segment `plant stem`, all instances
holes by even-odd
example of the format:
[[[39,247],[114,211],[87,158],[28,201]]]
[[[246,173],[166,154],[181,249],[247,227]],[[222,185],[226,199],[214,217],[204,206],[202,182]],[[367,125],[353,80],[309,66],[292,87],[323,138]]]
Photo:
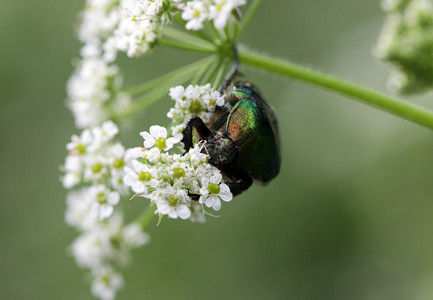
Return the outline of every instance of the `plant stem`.
[[[389,96],[339,78],[303,67],[280,59],[275,58],[249,50],[244,47],[239,47],[239,56],[241,63],[276,74],[308,83],[343,95],[353,99],[378,108],[400,117],[414,122],[428,128],[433,129],[433,113],[424,108]]]
[[[197,37],[183,31],[178,30],[172,27],[165,26],[162,32],[164,37],[161,40],[161,44],[167,46],[175,48],[193,51],[208,53],[216,53],[216,47],[210,42]]]
[[[192,79],[195,73],[208,66],[214,61],[218,61],[216,56],[209,56],[199,61],[186,66],[141,85],[127,89],[124,91],[129,92],[133,95],[139,94],[147,92],[147,93],[133,100],[133,101],[128,108],[120,112],[111,111],[110,114],[113,119],[121,119],[139,112],[145,109],[165,96],[168,95],[169,88],[186,82]]]
[[[175,81],[188,76],[195,73],[199,70],[204,66],[208,66],[213,60],[217,60],[215,56],[209,56],[205,58],[185,66],[166,74],[137,86],[130,87],[123,90],[123,92],[127,92],[132,96],[138,95],[149,91],[154,88],[169,81]]]
[[[156,209],[156,205],[152,206],[150,206],[145,210],[143,212],[134,222],[140,225],[142,229],[145,229],[151,222],[155,217],[155,215],[154,213]]]

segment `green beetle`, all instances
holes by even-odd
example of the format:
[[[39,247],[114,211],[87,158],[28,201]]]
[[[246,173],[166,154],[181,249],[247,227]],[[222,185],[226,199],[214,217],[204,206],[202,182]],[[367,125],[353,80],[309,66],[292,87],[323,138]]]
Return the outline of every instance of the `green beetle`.
[[[260,183],[267,183],[278,175],[281,161],[278,125],[275,112],[266,102],[254,85],[248,82],[233,82],[236,72],[237,64],[235,70],[226,81],[222,90],[226,96],[226,104],[222,107],[217,107],[209,129],[203,121],[197,116],[191,118],[183,131],[183,137],[182,141],[187,152],[193,145],[192,137],[194,128],[198,134],[198,138],[204,142],[203,153],[210,155],[209,162],[220,170],[225,177],[229,179],[226,183],[230,188],[233,195],[237,195],[250,187],[253,181]]]

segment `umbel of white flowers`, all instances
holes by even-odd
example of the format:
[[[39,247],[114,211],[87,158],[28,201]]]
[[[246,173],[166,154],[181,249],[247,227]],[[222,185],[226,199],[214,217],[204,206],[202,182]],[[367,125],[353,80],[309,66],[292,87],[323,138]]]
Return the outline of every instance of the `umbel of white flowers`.
[[[179,14],[186,22],[186,30],[199,30],[203,28],[203,23],[212,21],[216,29],[223,30],[231,16],[232,11],[245,4],[246,0],[200,0],[186,1],[164,0],[148,1],[126,0],[86,0],[86,8],[81,14],[81,24],[78,29],[78,35],[80,40],[84,45],[81,50],[81,59],[75,63],[76,68],[68,83],[68,95],[67,104],[75,116],[75,123],[78,128],[86,128],[99,125],[109,118],[106,107],[110,107],[119,112],[128,107],[131,98],[127,93],[121,92],[122,78],[119,69],[114,63],[118,51],[124,52],[130,57],[137,57],[151,52],[158,44],[163,26],[172,19],[174,15]]]
[[[202,153],[203,144],[196,144],[186,155],[182,155],[181,133],[191,115],[199,115],[206,123],[217,106],[224,105],[224,96],[207,85],[201,86],[175,87],[170,90],[170,95],[174,101],[174,107],[166,114],[172,121],[169,129],[155,125],[142,132],[143,143],[141,147],[126,149],[119,141],[117,136],[119,129],[110,119],[110,111],[121,113],[130,108],[131,95],[123,91],[120,69],[115,63],[118,52],[123,52],[131,58],[151,53],[159,44],[163,28],[177,15],[184,20],[185,30],[202,30],[206,21],[217,30],[223,31],[229,19],[234,18],[233,12],[247,0],[86,0],[85,8],[80,15],[81,22],[77,29],[79,39],[83,44],[79,58],[74,63],[75,69],[67,85],[67,106],[73,113],[76,127],[83,129],[80,135],[73,135],[67,146],[68,153],[63,168],[62,183],[66,189],[71,189],[67,197],[66,222],[77,229],[80,234],[70,247],[70,252],[80,267],[88,269],[92,278],[91,291],[97,297],[104,300],[114,299],[117,292],[123,285],[122,269],[129,264],[131,250],[147,243],[150,239],[136,222],[128,225],[124,219],[121,207],[134,193],[139,198],[145,198],[159,217],[177,218],[204,222],[206,209],[220,210],[222,201],[230,201],[232,196],[219,171],[208,163],[208,156]]]
[[[72,189],[67,198],[66,222],[78,230],[80,235],[71,246],[71,252],[79,266],[90,270],[93,280],[91,289],[94,295],[102,299],[112,299],[123,283],[121,271],[130,261],[130,250],[146,244],[149,239],[138,224],[124,225],[121,208],[121,199],[131,199],[131,193],[149,200],[149,205],[153,206],[160,219],[164,216],[200,222],[205,222],[205,207],[220,211],[222,201],[231,201],[232,195],[219,170],[208,163],[209,157],[203,150],[204,144],[198,143],[183,156],[183,148],[181,132],[191,116],[197,114],[208,123],[215,107],[225,105],[224,96],[207,85],[203,86],[173,87],[169,93],[174,102],[174,106],[167,115],[172,121],[171,130],[175,136],[169,136],[166,128],[156,125],[151,126],[149,131],[140,132],[143,139],[143,146],[125,150],[124,146],[117,140],[118,126],[111,121],[106,121],[102,125],[83,130],[80,136],[74,135],[67,145],[68,153],[63,169],[65,173],[62,179],[65,188]]]

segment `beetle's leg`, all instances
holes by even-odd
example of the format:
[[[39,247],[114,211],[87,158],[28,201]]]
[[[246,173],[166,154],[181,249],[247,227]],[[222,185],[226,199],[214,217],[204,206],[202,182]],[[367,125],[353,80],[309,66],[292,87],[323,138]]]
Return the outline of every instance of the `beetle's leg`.
[[[201,119],[201,118],[197,116],[193,116],[188,122],[185,128],[182,133],[183,135],[182,142],[184,146],[185,151],[188,151],[193,145],[193,130],[191,129],[195,128],[198,134],[198,136],[200,140],[205,138],[210,135],[211,132],[206,125]]]
[[[230,170],[229,172],[225,171],[224,170],[224,175],[226,175],[231,181],[225,183],[229,186],[231,193],[235,196],[241,193],[246,190],[251,186],[253,181],[251,177],[249,175],[242,171],[236,171]]]
[[[196,194],[193,194],[188,192],[188,196],[192,199],[190,200],[197,201],[200,199],[200,195]]]
[[[233,49],[234,57],[234,61],[232,67],[230,71],[221,85],[219,89],[220,92],[222,93],[226,93],[226,92],[236,76],[237,76],[238,72],[239,65],[240,65],[238,53],[236,46],[234,46]]]

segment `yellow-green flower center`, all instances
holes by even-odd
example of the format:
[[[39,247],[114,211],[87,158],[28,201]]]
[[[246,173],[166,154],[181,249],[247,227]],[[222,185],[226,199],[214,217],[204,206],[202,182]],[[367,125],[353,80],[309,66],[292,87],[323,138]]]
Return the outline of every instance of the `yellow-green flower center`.
[[[218,10],[219,12],[226,3],[224,2],[226,1],[222,2],[216,6],[217,10],[217,12]]]
[[[214,194],[219,194],[220,192],[220,186],[217,184],[213,183],[209,183],[208,188],[209,193]]]
[[[166,139],[162,137],[160,137],[156,139],[155,143],[157,148],[161,150],[165,149],[166,147]]]
[[[189,109],[192,114],[199,114],[202,110],[202,105],[201,101],[196,99],[197,100],[193,100]]]
[[[102,163],[98,163],[94,165],[93,164],[92,169],[93,173],[96,174],[100,172],[101,172],[101,171],[103,168],[104,167]]]
[[[140,172],[140,174],[138,176],[140,181],[145,182],[150,181],[152,178],[152,176],[150,172]]]
[[[78,154],[85,154],[86,152],[86,147],[82,144],[78,144],[76,147],[76,152],[77,150]]]
[[[197,18],[200,14],[200,10],[196,9],[194,11],[193,17],[194,15],[194,18]]]
[[[103,204],[107,203],[107,199],[105,195],[105,193],[101,192],[97,194],[97,199],[98,203],[102,205]]]
[[[173,194],[169,196],[168,201],[170,206],[176,206],[179,201],[179,196],[177,194]]]
[[[118,159],[116,159],[113,164],[113,167],[117,169],[118,169],[122,168],[125,164],[124,160],[120,158]]]
[[[173,169],[173,178],[178,179],[179,179],[185,176],[185,170],[183,168],[177,167]]]
[[[110,284],[111,278],[112,277],[108,274],[101,276],[101,281],[107,286],[111,285]]]

